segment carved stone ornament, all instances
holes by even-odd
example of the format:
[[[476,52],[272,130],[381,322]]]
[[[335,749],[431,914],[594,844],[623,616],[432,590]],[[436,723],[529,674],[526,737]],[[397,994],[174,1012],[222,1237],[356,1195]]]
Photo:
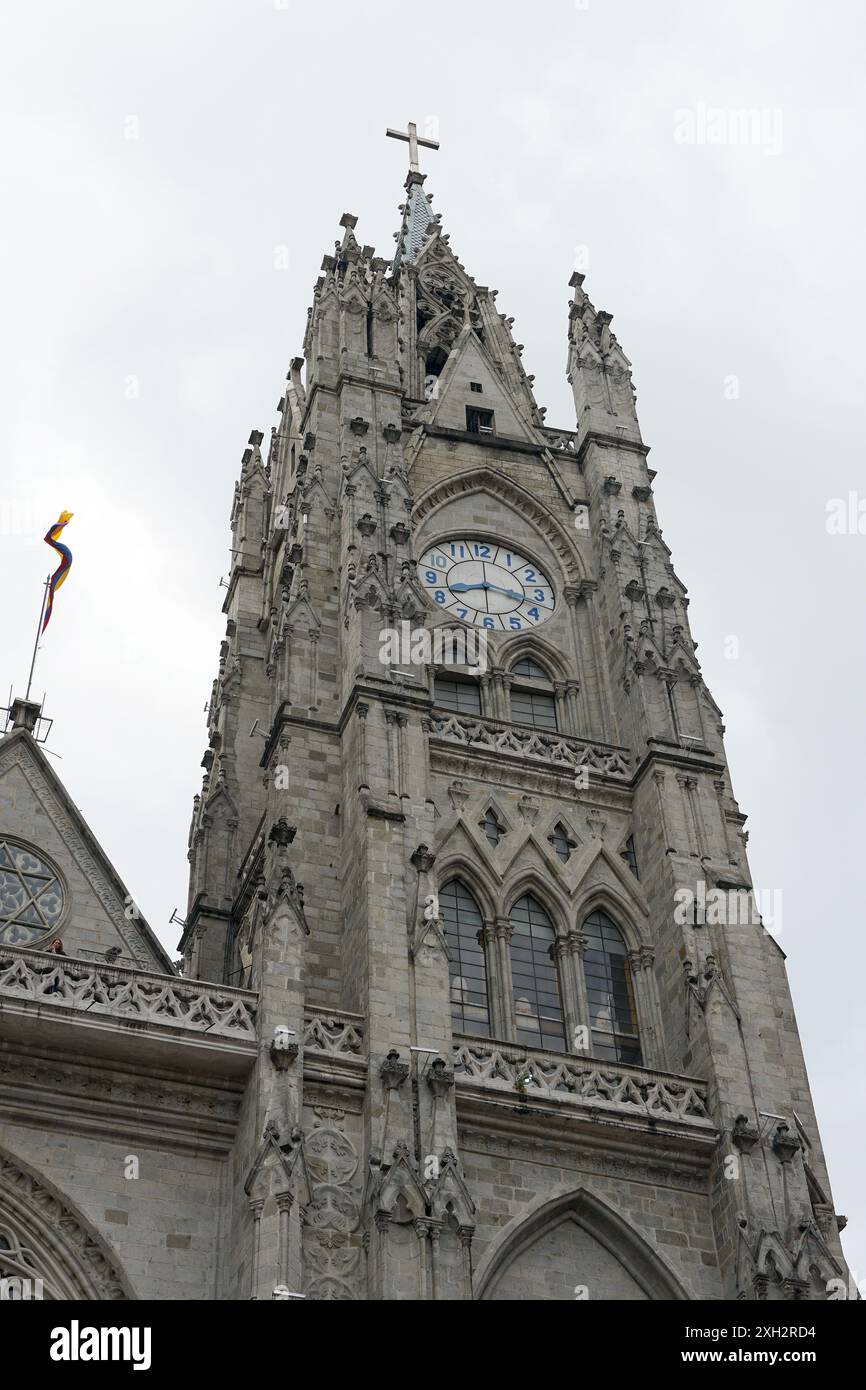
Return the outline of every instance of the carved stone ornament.
[[[436,1099],[445,1099],[454,1084],[454,1073],[448,1067],[444,1059],[436,1056],[431,1065],[428,1074],[428,1084]]]
[[[353,434],[360,436],[365,435],[369,428],[369,422],[362,417],[354,417],[350,423],[350,428]]]
[[[407,1079],[409,1072],[409,1064],[401,1061],[399,1054],[396,1050],[392,1050],[383,1062],[380,1069],[380,1075],[385,1086],[390,1091],[397,1090]]]
[[[436,860],[436,856],[431,852],[426,844],[421,844],[414,852],[411,857],[410,861],[415,869],[420,873],[429,873],[434,867]]]
[[[800,1138],[793,1133],[785,1122],[779,1124],[776,1128],[772,1148],[782,1164],[789,1164],[801,1147]]]
[[[383,435],[387,443],[397,443],[401,439],[402,431],[400,427],[394,424],[385,424],[383,431]]]
[[[279,1026],[275,1028],[273,1039],[270,1045],[270,1057],[275,1068],[279,1071],[286,1071],[297,1058],[299,1053],[299,1045],[292,1037],[291,1031],[286,1026]]]
[[[371,537],[375,532],[377,528],[377,523],[370,513],[366,513],[357,521],[357,528],[365,538]]]
[[[297,833],[297,828],[288,824],[288,823],[283,817],[273,825],[268,838],[269,843],[279,846],[281,848],[287,848],[292,844]]]
[[[744,1153],[749,1154],[758,1142],[760,1137],[758,1129],[751,1123],[746,1115],[737,1115],[732,1132],[732,1141],[736,1148]]]

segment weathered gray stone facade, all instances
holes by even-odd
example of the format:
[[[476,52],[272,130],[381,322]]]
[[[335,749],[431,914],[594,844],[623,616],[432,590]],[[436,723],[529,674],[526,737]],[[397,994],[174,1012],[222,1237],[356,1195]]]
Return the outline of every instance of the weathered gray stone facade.
[[[226,633],[209,710],[209,745],[189,838],[190,892],[179,978],[42,755],[24,718],[0,743],[0,837],[19,876],[35,856],[62,886],[63,908],[50,932],[0,924],[0,1277],[40,1277],[51,1297],[270,1299],[280,1290],[314,1299],[821,1299],[847,1273],[780,949],[751,911],[731,921],[730,904],[753,906],[744,828],[725,759],[721,715],[703,681],[690,631],[687,596],[659,529],[628,359],[575,274],[568,317],[568,376],[574,390],[577,430],[548,429],[497,298],[458,262],[413,170],[394,262],[358,242],[350,215],[316,285],[302,357],[293,362],[267,450],[254,432],[235,489]],[[464,628],[475,612],[488,645],[485,670],[381,659],[385,632]],[[441,549],[449,564],[468,538],[476,571],[454,589],[435,589],[417,562]],[[510,586],[492,582],[514,553],[526,561]],[[716,906],[682,911],[685,889]]]

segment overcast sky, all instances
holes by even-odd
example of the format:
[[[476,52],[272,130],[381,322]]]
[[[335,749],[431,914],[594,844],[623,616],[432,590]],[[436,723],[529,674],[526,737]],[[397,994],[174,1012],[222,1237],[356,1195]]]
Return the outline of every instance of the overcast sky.
[[[75,557],[37,665],[37,695],[46,690],[57,769],[153,927],[173,950],[172,908],[185,909],[187,830],[206,740],[203,709],[216,673],[232,488],[251,428],[269,432],[290,360],[300,349],[313,284],[345,210],[359,215],[358,237],[391,257],[408,151],[383,133],[414,119],[443,142],[422,161],[454,249],[479,282],[499,289],[551,425],[574,426],[565,371],[568,279],[577,264],[632,362],[663,532],[692,599],[691,620],[708,684],[725,715],[735,793],[750,819],[752,873],[762,891],[782,890],[784,947],[838,1208],[852,1219],[843,1242],[859,1278],[866,1278],[863,1089],[866,1044],[861,873],[864,860],[864,533],[828,533],[828,501],[866,498],[862,442],[864,10],[858,2],[630,0],[440,0],[435,4],[203,0],[5,5],[0,23],[0,130],[7,206],[0,230],[3,314],[0,428],[0,689],[24,692],[43,579],[53,559],[40,537],[64,507],[76,513],[65,534]],[[736,116],[744,109],[762,114],[745,133]]]

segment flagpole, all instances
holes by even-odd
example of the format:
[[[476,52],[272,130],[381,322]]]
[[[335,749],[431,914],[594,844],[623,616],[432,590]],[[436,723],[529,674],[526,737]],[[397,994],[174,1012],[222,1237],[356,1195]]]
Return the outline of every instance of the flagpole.
[[[33,653],[25,698],[25,701],[29,700],[30,691],[34,672],[35,663],[42,631],[42,625],[45,609],[51,576],[49,574],[46,578],[36,637],[34,645]]]

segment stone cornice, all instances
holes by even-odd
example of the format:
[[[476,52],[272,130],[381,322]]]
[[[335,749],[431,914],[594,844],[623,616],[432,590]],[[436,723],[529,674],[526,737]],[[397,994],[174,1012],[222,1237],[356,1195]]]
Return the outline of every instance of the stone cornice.
[[[639,453],[646,459],[650,451],[650,447],[639,440],[631,439],[595,430],[589,430],[581,441],[577,451],[577,458],[578,466],[584,468],[585,459],[590,447],[594,443],[604,446]]]
[[[432,424],[424,423],[423,428],[426,436],[432,438],[440,438],[450,442],[463,443],[478,447],[541,456],[548,447],[547,443],[538,443],[497,434],[484,435]]]
[[[225,1081],[215,1085],[203,1079],[196,1083],[146,1065],[146,1070],[117,1064],[116,1059],[72,1054],[67,1049],[60,1058],[56,1048],[6,1047],[0,1055],[0,1105],[5,1119],[54,1133],[65,1132],[97,1136],[116,1142],[122,1137],[129,1142],[150,1143],[158,1148],[222,1156],[230,1151],[236,1135],[242,1097],[242,1081]]]
[[[672,769],[713,773],[717,775],[726,771],[726,766],[710,753],[705,761],[684,750],[678,752],[672,744],[669,748],[650,748],[643,758],[635,771],[631,785],[636,788],[644,778],[647,772],[660,765],[668,766]]]

